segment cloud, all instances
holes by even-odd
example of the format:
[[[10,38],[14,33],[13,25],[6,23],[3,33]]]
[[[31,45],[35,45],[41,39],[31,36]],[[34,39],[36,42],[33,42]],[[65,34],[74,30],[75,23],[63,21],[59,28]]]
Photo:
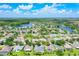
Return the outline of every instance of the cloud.
[[[58,6],[66,6],[64,4],[52,4],[50,7],[49,5],[45,5],[43,8],[37,9],[34,10],[34,9],[32,10],[33,6],[32,4],[29,4],[29,5],[24,5],[23,3],[22,5],[19,5],[15,9],[14,8],[12,10],[5,10],[3,11],[3,10],[0,10],[0,13],[1,15],[3,14],[3,17],[5,15],[6,17],[28,17],[28,18],[34,18],[34,17],[37,17],[37,18],[43,18],[43,17],[46,18],[46,17],[49,17],[50,18],[50,17],[79,17],[79,16],[75,16],[79,14],[79,11],[76,12],[74,12],[74,10],[70,10],[70,9],[66,10],[65,8],[59,9],[57,8]],[[12,16],[10,16],[11,14]],[[1,14],[1,13],[3,13]],[[2,17],[0,16],[0,17]],[[8,16],[7,15],[8,15]]]
[[[4,5],[0,5],[0,8],[9,9],[13,8],[12,7],[6,4],[2,4]]]
[[[18,8],[15,9],[14,8],[12,12],[16,14],[18,14],[22,11],[18,10],[20,9]]]
[[[35,17],[77,17],[75,15],[77,14],[72,10],[71,9],[67,10],[63,8],[64,9],[56,9],[58,8],[54,6],[59,6],[63,4],[61,4],[59,5],[55,4],[51,6],[45,5],[46,6],[38,10],[33,10],[31,14],[32,15],[34,16],[35,14]],[[65,5],[63,5],[63,6],[64,6]]]
[[[0,10],[0,15],[3,11],[4,10]]]
[[[34,6],[31,4],[29,5],[19,5],[18,8],[24,10],[29,10]]]
[[[63,10],[59,10],[59,13],[63,14],[66,13],[66,10],[62,9]]]
[[[79,11],[77,11],[77,14],[79,14]]]
[[[53,7],[65,6],[64,4],[57,3],[53,3],[52,6]]]
[[[64,14],[69,15],[67,14],[72,14],[73,11],[72,10],[68,10],[62,9],[57,11],[61,14]]]
[[[56,10],[58,9],[51,6],[45,5],[45,7],[44,7],[39,10],[33,10],[33,12],[35,12],[39,14],[48,14],[57,13],[58,10]]]
[[[51,6],[45,5],[46,6],[38,10],[33,10],[32,12],[34,13],[31,13],[37,17],[52,17],[56,16],[59,12],[59,10],[58,9],[54,7],[54,5]]]

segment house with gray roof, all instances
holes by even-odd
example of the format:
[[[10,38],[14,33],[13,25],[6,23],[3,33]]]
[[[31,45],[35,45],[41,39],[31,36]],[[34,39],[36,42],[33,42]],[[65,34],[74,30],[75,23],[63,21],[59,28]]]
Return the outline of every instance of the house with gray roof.
[[[4,46],[0,51],[0,55],[2,55],[6,56],[12,49],[12,47],[10,46]]]
[[[35,52],[39,52],[44,53],[44,45],[38,46],[39,45],[35,45],[34,50]]]
[[[45,46],[45,48],[47,52],[51,52],[55,50],[55,47],[52,45],[48,45],[50,46]]]
[[[17,52],[23,49],[24,46],[23,46],[18,45],[14,47],[13,51],[16,51]]]
[[[53,44],[53,46],[54,46],[56,50],[60,50],[63,51],[65,49],[61,46]]]
[[[24,51],[31,51],[33,48],[33,46],[26,45],[24,48]]]

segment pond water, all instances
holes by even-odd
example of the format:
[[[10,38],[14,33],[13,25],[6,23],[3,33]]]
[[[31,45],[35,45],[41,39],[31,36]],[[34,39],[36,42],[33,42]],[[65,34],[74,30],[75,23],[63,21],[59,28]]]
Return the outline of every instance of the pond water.
[[[60,27],[61,29],[71,32],[73,32],[73,29],[69,28],[71,27],[65,26],[64,25]]]
[[[30,24],[23,24],[19,26],[15,26],[18,28],[26,28],[30,27],[28,28],[32,27],[32,23],[28,23]]]

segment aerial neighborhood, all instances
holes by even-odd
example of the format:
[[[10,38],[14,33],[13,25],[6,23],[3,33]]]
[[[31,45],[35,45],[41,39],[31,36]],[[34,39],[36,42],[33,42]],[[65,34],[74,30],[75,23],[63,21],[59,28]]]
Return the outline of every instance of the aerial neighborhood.
[[[18,21],[19,20],[15,21],[16,20],[12,21],[11,20],[9,21],[5,21],[7,20],[0,21],[0,55],[3,56],[79,56],[79,52],[78,54],[79,50],[79,23],[78,23],[79,21],[75,20],[71,20],[63,21],[49,20],[46,19],[42,20],[34,19],[36,20],[31,20],[25,19],[27,20],[22,21],[24,20]]]

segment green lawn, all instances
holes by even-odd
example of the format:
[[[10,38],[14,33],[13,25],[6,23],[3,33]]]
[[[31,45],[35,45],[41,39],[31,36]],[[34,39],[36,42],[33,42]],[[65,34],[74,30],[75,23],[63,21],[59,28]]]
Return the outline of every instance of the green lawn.
[[[16,52],[11,52],[7,55],[12,56],[79,56],[79,50],[77,49],[71,49],[73,50],[68,50],[60,51],[60,50],[49,52],[45,51],[44,53],[36,53],[32,50],[31,52],[20,51]]]

